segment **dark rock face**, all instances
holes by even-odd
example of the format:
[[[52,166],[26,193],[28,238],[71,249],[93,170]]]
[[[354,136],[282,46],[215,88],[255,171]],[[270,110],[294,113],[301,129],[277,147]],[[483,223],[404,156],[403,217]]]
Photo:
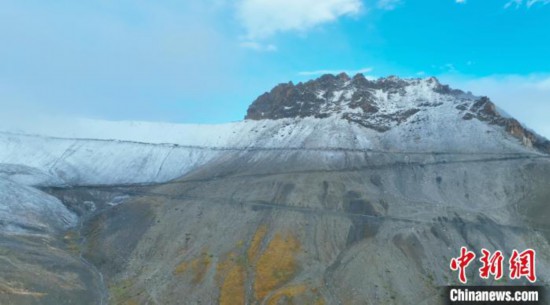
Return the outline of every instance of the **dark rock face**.
[[[268,93],[267,92],[256,99],[249,108],[245,119],[257,120],[264,119],[276,119],[287,118],[308,117],[312,116],[317,117],[323,117],[321,108],[327,99],[331,97],[331,93],[344,86],[349,81],[349,77],[343,73],[337,76],[331,75],[324,75],[316,80],[295,85],[291,82],[284,84],[280,84],[274,88]]]
[[[481,97],[473,103],[469,110],[464,114],[463,119],[468,120],[475,118],[488,123],[504,127],[507,133],[517,138],[522,141],[524,145],[535,148],[543,152],[550,153],[550,141],[525,128],[520,122],[513,118],[505,117],[498,112],[495,104],[487,97]]]
[[[264,93],[254,101],[248,110],[245,119],[253,120],[310,117],[323,118],[335,113],[343,112],[345,106],[352,110],[359,108],[363,111],[361,117],[376,115],[380,108],[374,95],[374,90],[380,90],[388,94],[406,95],[406,87],[421,80],[405,80],[392,76],[375,80],[368,80],[360,73],[351,78],[343,73],[336,76],[328,74],[317,79],[295,85],[291,82],[278,85],[269,92]],[[431,78],[426,81],[433,86],[434,92],[449,95],[458,95],[465,93],[461,91],[451,89],[446,85],[441,85],[435,78]],[[356,121],[357,117],[346,116],[349,120]]]
[[[338,115],[343,119],[380,132],[388,131],[391,127],[405,122],[421,109],[415,108],[393,110],[381,101],[379,95],[386,95],[388,100],[407,97],[407,87],[423,83],[431,88],[434,92],[444,95],[464,95],[463,91],[450,89],[447,85],[441,85],[434,77],[426,80],[416,79],[405,80],[392,76],[375,80],[369,80],[360,73],[351,78],[344,73],[338,75],[324,75],[317,79],[295,85],[291,82],[279,85],[257,98],[248,109],[245,119],[254,120],[313,117],[318,118],[324,118],[334,115]],[[424,101],[417,106],[425,108],[441,106],[441,103],[430,103],[430,101]],[[419,101],[423,98],[419,96]]]
[[[522,126],[517,120],[502,115],[488,97],[478,97],[442,84],[435,78],[419,79],[402,79],[392,76],[371,81],[359,73],[352,78],[343,73],[338,75],[324,75],[317,79],[295,85],[291,82],[279,85],[257,98],[248,109],[245,119],[252,120],[314,117],[312,118],[324,118],[335,116],[347,121],[381,133],[386,132],[396,126],[415,121],[414,117],[418,114],[451,102],[459,117],[465,120],[477,119],[488,124],[502,126],[506,132],[520,140],[524,145],[535,148],[546,153],[550,152],[550,142]]]

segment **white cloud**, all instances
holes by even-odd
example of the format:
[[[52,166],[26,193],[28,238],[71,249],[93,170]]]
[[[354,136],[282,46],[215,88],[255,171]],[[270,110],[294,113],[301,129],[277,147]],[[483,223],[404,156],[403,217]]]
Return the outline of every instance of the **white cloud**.
[[[327,74],[339,74],[343,72],[349,75],[362,74],[371,72],[374,69],[369,67],[370,68],[364,68],[356,70],[324,70],[304,71],[297,73],[302,76],[311,76]]]
[[[334,21],[342,16],[358,14],[362,6],[361,0],[242,0],[237,4],[238,18],[244,27],[249,38],[265,38],[278,32],[291,31],[301,31],[306,30],[323,23]]]
[[[507,2],[504,7],[507,8],[511,8],[509,7],[515,6],[515,8],[518,8],[525,4],[528,8],[532,7],[534,5],[539,4],[543,5],[550,4],[550,0],[511,0]]]
[[[512,0],[508,2],[507,2],[504,7],[505,8],[507,9],[508,8],[514,5],[515,5],[516,8],[519,8],[522,4],[523,0]]]
[[[447,63],[443,65],[432,65],[430,66],[434,69],[437,69],[441,71],[440,73],[445,74],[447,73],[450,74],[458,73],[458,71],[454,64],[452,63]]]
[[[396,8],[397,6],[401,4],[401,0],[379,0],[377,4],[378,8],[386,10],[392,10]]]
[[[525,4],[529,7],[530,7],[536,4],[540,4],[545,5],[550,3],[550,0],[529,0],[525,2],[527,3]]]
[[[246,42],[241,42],[239,45],[243,48],[250,49],[255,51],[264,52],[273,52],[277,51],[277,47],[275,45],[271,44],[262,44],[258,42],[252,41],[244,41]]]
[[[550,112],[550,75],[530,75],[526,76],[514,75],[498,75],[480,78],[472,78],[448,75],[439,77],[443,83],[449,83],[452,87],[473,92],[476,95],[484,95],[489,97],[498,106],[533,130],[549,139],[550,139],[550,121],[547,116]]]

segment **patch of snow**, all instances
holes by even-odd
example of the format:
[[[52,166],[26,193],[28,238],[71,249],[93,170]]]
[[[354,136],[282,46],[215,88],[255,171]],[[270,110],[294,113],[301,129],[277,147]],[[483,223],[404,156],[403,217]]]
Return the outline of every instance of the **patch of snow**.
[[[324,100],[325,98],[324,99],[324,94],[327,92],[323,90],[320,90],[315,93],[315,94],[317,98],[317,99]]]
[[[107,203],[107,204],[111,206],[115,206],[120,204],[124,202],[126,200],[130,198],[131,197],[127,195],[123,195],[121,196],[117,196],[112,199],[112,201]]]
[[[8,179],[17,183],[30,186],[52,187],[53,186],[64,186],[67,184],[63,180],[56,176],[50,174],[40,169],[21,164],[0,164],[0,178]]]
[[[334,102],[338,102],[341,99],[342,95],[346,92],[343,90],[340,90],[333,92],[332,98],[329,100],[334,103]]]
[[[0,231],[4,233],[13,234],[42,234],[67,229],[77,224],[77,216],[71,212],[56,198],[31,187],[22,185],[9,180],[0,178]]]

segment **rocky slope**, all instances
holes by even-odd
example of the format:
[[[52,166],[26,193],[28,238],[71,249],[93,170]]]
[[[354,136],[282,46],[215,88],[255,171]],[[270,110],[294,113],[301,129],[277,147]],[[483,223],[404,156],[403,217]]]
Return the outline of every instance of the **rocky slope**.
[[[268,93],[261,95],[250,107],[245,118],[252,120],[313,117],[324,118],[334,116],[383,133],[394,130],[407,129],[414,132],[408,135],[418,139],[422,134],[418,132],[427,129],[426,124],[437,124],[439,128],[447,129],[443,121],[460,128],[468,128],[470,124],[457,122],[457,119],[468,120],[476,119],[490,125],[502,126],[508,133],[521,140],[526,145],[550,153],[550,142],[522,126],[518,121],[504,114],[486,97],[478,97],[439,83],[436,78],[420,79],[402,79],[395,77],[381,78],[377,80],[368,80],[360,73],[351,78],[343,73],[337,76],[325,75],[315,80],[295,85],[291,83],[278,85]],[[451,137],[459,136],[455,129],[448,133],[438,131],[442,136]],[[480,130],[480,125],[471,130],[464,130],[472,136]],[[408,140],[405,136],[399,140]]]
[[[209,126],[92,122],[83,134],[57,134],[66,138],[9,134],[0,135],[0,179],[4,179],[0,193],[19,185],[20,193],[38,194],[37,190],[21,184],[38,185],[43,192],[36,203],[23,206],[37,214],[47,226],[40,233],[2,230],[0,242],[13,250],[0,252],[0,260],[8,262],[0,273],[0,304],[70,304],[77,298],[84,304],[442,304],[440,286],[457,283],[456,274],[449,270],[449,258],[456,256],[463,245],[479,254],[480,249],[502,250],[508,257],[513,249],[536,248],[539,284],[546,285],[549,275],[548,183],[550,174],[549,142],[502,113],[490,100],[441,85],[436,79],[401,79],[392,77],[371,81],[359,75],[352,78],[345,75],[328,75],[303,84],[282,84],[257,99],[250,107],[244,122]],[[37,270],[56,279],[64,285],[51,286],[44,278],[30,276]],[[471,267],[468,276],[475,283],[488,283],[475,276],[476,265]],[[21,203],[9,197],[3,204],[13,210]],[[25,223],[24,215],[14,214],[11,223]],[[29,253],[38,253],[47,260],[38,260]],[[17,253],[18,246],[33,250]]]

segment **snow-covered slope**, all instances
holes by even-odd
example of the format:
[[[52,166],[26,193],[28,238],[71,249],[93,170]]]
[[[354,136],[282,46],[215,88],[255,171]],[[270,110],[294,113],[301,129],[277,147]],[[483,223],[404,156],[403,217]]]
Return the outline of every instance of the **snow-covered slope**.
[[[181,176],[198,166],[229,152],[237,152],[247,150],[297,149],[305,147],[314,148],[335,148],[368,149],[370,145],[366,134],[361,133],[362,127],[354,124],[334,118],[322,120],[312,118],[303,120],[288,119],[282,120],[252,121],[215,125],[195,125],[159,124],[143,122],[123,122],[85,121],[90,128],[83,128],[80,137],[69,138],[22,134],[0,133],[0,164],[3,164],[5,175],[25,175],[29,179],[38,181],[33,185],[46,183],[40,177],[47,175],[54,177],[57,184],[68,184],[72,185],[154,183],[170,180]],[[14,171],[15,165],[26,166],[26,170]],[[105,130],[114,130],[110,134]]]
[[[0,164],[0,178],[1,178],[24,185],[29,186],[49,187],[52,186],[61,186],[65,185],[64,181],[58,177],[33,167],[30,167],[26,165],[16,164]]]
[[[67,228],[75,225],[77,221],[76,215],[71,212],[56,198],[31,187],[25,186],[6,179],[0,178],[0,232],[4,233],[19,234],[40,234],[49,233]]]
[[[51,138],[38,136],[0,134],[0,162],[5,165],[23,165],[29,168],[33,168],[35,173],[44,173],[53,177],[61,184],[73,185],[151,183],[166,181],[180,176],[187,171],[217,155],[220,151],[203,148],[190,148],[167,144],[151,144],[131,142]]]
[[[71,126],[37,129],[27,128],[26,134],[0,133],[0,164],[26,166],[31,172],[53,177],[57,184],[120,184],[161,182],[180,177],[196,167],[223,156],[225,152],[256,151],[256,158],[260,158],[263,151],[280,150],[284,158],[284,151],[303,149],[330,150],[362,150],[400,152],[463,153],[539,153],[545,142],[525,129],[516,121],[500,114],[490,100],[448,88],[433,78],[404,80],[393,77],[370,81],[359,75],[351,79],[344,75],[323,77],[304,84],[284,84],[263,95],[252,104],[245,121],[215,125],[177,124],[140,122],[117,122],[86,120],[71,120]]]

